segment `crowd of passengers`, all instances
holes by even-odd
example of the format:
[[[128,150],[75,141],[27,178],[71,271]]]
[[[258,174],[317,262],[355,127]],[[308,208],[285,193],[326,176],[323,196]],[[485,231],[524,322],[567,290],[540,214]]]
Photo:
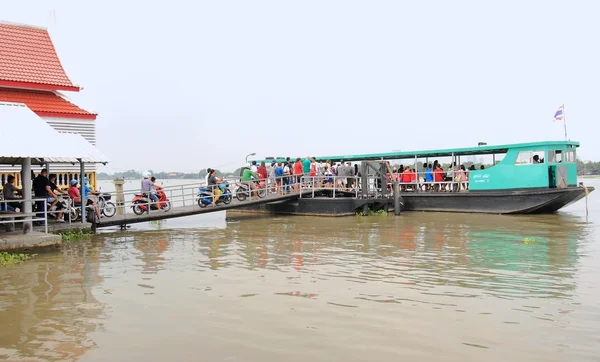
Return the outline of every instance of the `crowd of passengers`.
[[[279,162],[273,161],[268,168],[264,161],[259,164],[255,161],[243,168],[240,177],[240,181],[251,189],[253,198],[258,199],[256,189],[267,187],[272,192],[280,195],[292,192],[299,192],[303,184],[317,185],[324,188],[333,188],[351,191],[360,187],[358,180],[361,176],[358,165],[351,162],[344,162],[318,161],[315,157],[297,158],[293,160],[288,156],[285,161]],[[443,169],[441,164],[437,160],[432,164],[425,164],[426,169],[418,175],[413,168],[401,165],[397,168],[391,169],[392,173],[387,173],[387,177],[390,182],[394,180],[399,182],[402,191],[414,191],[419,186],[421,191],[453,191],[468,190],[469,171],[475,170],[474,164],[467,169],[463,164],[458,168],[455,162],[447,170]],[[207,183],[218,197],[220,191],[217,186],[225,181],[218,178],[215,170],[209,168],[206,178]],[[479,168],[484,169],[483,165]]]
[[[469,184],[469,175],[470,171],[476,170],[475,165],[471,165],[468,169],[463,165],[457,166],[456,162],[452,163],[453,164],[444,171],[441,164],[436,160],[433,164],[424,164],[425,170],[421,173],[422,177],[418,176],[414,169],[401,165],[397,170],[394,166],[391,173],[386,174],[389,181],[394,180],[399,182],[402,191],[415,190],[418,186],[423,191],[464,191],[468,190]],[[485,168],[482,164],[479,169]]]
[[[80,194],[78,181],[74,179],[70,181],[70,186],[66,191],[56,186],[57,174],[48,174],[46,169],[42,169],[40,173],[36,176],[32,173],[32,185],[33,194],[36,199],[46,199],[48,207],[48,211],[56,215],[56,222],[65,222],[63,216],[66,206],[60,199],[70,200],[75,207],[80,207],[82,198]],[[15,176],[9,175],[3,187],[2,194],[4,200],[11,201],[2,205],[2,211],[11,211],[20,212],[23,207],[22,202],[22,191],[17,189],[15,185]],[[90,189],[87,178],[84,181],[84,198],[86,205],[93,208],[99,220],[101,216],[97,203],[88,196],[93,195],[98,195],[100,192]],[[36,201],[36,207],[39,213],[43,207],[43,201]]]

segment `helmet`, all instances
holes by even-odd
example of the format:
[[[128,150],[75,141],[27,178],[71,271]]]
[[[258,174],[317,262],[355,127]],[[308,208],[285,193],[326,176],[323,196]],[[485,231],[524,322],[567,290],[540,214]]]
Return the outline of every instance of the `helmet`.
[[[149,171],[145,171],[143,174],[143,178],[149,178],[151,177],[151,173]]]
[[[70,181],[70,185],[73,186],[77,185],[78,181],[74,179]]]

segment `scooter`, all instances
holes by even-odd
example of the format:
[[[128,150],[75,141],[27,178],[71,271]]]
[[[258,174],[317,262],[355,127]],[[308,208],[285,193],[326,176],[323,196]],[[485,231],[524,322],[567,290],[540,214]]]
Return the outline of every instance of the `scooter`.
[[[100,193],[98,196],[98,205],[100,209],[102,215],[106,216],[107,217],[111,217],[115,215],[116,213],[116,207],[114,203],[108,200],[112,199],[111,198],[111,195],[107,193]]]
[[[236,197],[239,201],[244,201],[251,195],[251,191],[249,186],[245,183],[237,183],[237,188],[235,193]],[[267,195],[266,188],[264,180],[259,182],[256,182],[256,191],[259,198],[263,198]]]
[[[172,205],[162,188],[158,187],[156,189],[156,193],[159,199],[157,202],[151,200],[146,193],[142,194],[136,194],[132,200],[132,206],[133,212],[137,215],[141,215],[145,212],[149,212],[148,205],[150,203],[151,210],[156,210],[160,209],[166,212],[170,210]]]
[[[205,188],[203,187],[199,189],[198,198],[198,206],[202,208],[212,204],[213,198],[213,193],[209,187]],[[219,197],[214,204],[218,204],[222,203],[226,205],[230,204],[233,198],[228,184],[222,183],[219,185],[220,193]]]

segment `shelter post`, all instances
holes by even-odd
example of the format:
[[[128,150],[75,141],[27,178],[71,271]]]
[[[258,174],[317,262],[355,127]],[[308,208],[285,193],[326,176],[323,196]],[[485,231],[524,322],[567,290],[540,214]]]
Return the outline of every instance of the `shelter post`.
[[[117,178],[113,180],[113,182],[115,186],[115,200],[117,208],[117,215],[123,215],[124,213],[124,179],[122,178]]]
[[[81,211],[81,222],[84,223],[86,222],[86,209],[87,201],[84,196],[85,196],[85,165],[82,159],[80,157],[78,160],[80,164],[80,189]]]
[[[32,204],[30,200],[32,199],[32,191],[31,168],[31,158],[27,157],[22,159],[22,194],[24,202],[22,204],[23,209],[23,213],[28,214],[32,213]],[[23,223],[23,229],[24,233],[28,233],[32,229],[32,225],[31,221],[27,221]],[[28,216],[23,219],[28,220],[31,218]],[[47,223],[47,220],[44,221]]]

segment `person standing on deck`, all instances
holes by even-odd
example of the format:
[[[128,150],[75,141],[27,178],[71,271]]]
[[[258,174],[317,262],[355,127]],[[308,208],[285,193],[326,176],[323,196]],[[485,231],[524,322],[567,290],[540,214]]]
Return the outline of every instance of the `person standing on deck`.
[[[284,174],[284,170],[280,161],[273,169],[273,174],[276,187],[276,191],[278,195],[281,195],[283,190],[282,189],[282,181]]]
[[[455,187],[453,183],[455,180],[455,171],[459,170],[458,169],[455,162],[454,161],[448,169],[446,175],[446,179],[444,179],[448,182],[450,182],[450,190],[454,191],[455,189]]]
[[[296,192],[300,192],[301,183],[304,171],[303,170],[303,165],[302,161],[300,157],[298,157],[295,162],[293,168],[295,179],[296,184],[295,182],[294,188]]]
[[[434,180],[433,173],[433,169],[431,164],[428,164],[426,169],[425,172],[425,191],[430,191],[428,190],[432,189],[431,184]]]
[[[309,177],[310,175],[312,179],[313,178],[317,176],[317,163],[315,159],[313,158],[312,157],[309,172]]]
[[[276,193],[277,191],[277,180],[275,176],[275,168],[277,167],[277,163],[276,161],[272,161],[271,166],[268,173],[268,183],[270,183],[271,187],[270,192],[272,193]],[[279,187],[281,186],[280,184]]]
[[[311,164],[311,160],[309,156],[307,156],[302,162],[303,169],[303,173],[305,182],[308,182],[310,173]]]
[[[256,173],[259,177],[259,180],[265,183],[268,176],[267,170],[264,160],[257,169]]]
[[[346,178],[345,180],[346,175],[345,164],[343,160],[337,165],[338,187],[341,189],[345,188],[346,182]]]
[[[289,193],[290,189],[290,182],[292,177],[292,170],[289,162],[286,162],[283,166],[283,176],[281,181],[282,185],[282,194],[285,193]]]
[[[444,180],[444,172],[443,170],[438,163],[435,167],[433,171],[434,177],[434,183],[435,181],[434,187],[435,191],[440,191],[441,184]]]
[[[57,197],[52,191],[50,187],[50,183],[47,177],[47,169],[42,169],[39,175],[33,180],[33,184],[34,194],[36,198],[46,198],[48,203],[52,203]],[[42,201],[35,201],[38,213],[38,217],[44,217],[41,215],[44,204]]]
[[[353,167],[351,162],[348,162],[345,170],[345,174],[347,178],[347,186],[349,190],[352,190],[354,187],[354,175],[355,175],[354,171],[354,167]]]

